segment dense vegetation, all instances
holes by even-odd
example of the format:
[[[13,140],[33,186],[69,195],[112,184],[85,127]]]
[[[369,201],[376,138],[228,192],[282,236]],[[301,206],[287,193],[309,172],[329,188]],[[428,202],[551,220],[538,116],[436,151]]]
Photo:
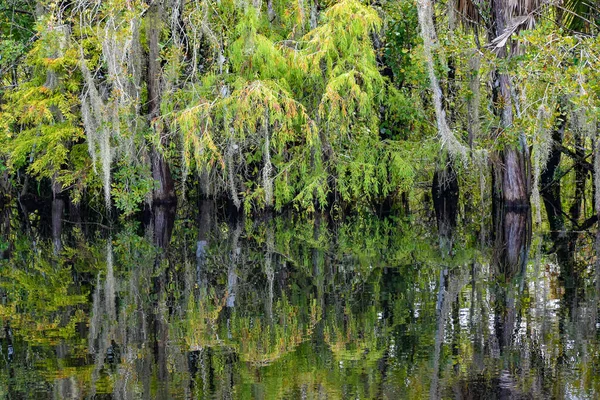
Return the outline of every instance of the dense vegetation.
[[[538,211],[543,194],[551,224],[559,227],[563,220],[563,202],[569,209],[568,218],[578,223],[594,214],[593,199],[600,168],[598,125],[600,101],[599,35],[600,9],[591,1],[471,1],[382,0],[378,2],[298,0],[237,1],[127,0],[5,0],[0,7],[0,147],[1,189],[4,200],[17,198],[22,207],[36,207],[47,198],[67,199],[74,214],[83,208],[109,215],[115,208],[125,217],[152,203],[172,203],[190,196],[225,200],[240,211],[293,208],[307,211],[361,209],[379,211],[408,205],[432,186],[468,192],[467,204],[475,208],[492,197],[509,206],[527,206],[531,198]]]
[[[592,0],[257,0],[1,0],[0,9],[0,397],[39,398],[168,398],[380,398],[421,397],[596,398],[600,390],[600,256],[600,236],[588,233],[600,213],[600,7]],[[534,235],[533,221],[544,224]]]

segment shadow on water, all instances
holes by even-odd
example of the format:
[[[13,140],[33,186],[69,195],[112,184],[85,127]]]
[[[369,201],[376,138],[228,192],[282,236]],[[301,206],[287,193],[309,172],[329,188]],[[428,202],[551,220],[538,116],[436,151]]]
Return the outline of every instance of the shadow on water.
[[[57,223],[45,237],[34,223],[28,231],[17,230],[18,221],[2,224],[2,238],[12,243],[0,267],[0,316],[3,326],[0,335],[0,398],[124,399],[135,398],[291,398],[400,398],[463,399],[596,398],[600,391],[600,348],[598,326],[598,269],[589,235],[533,235],[529,211],[502,210],[494,219],[494,237],[489,246],[482,246],[477,234],[457,225],[457,209],[448,197],[436,213],[438,230],[409,219],[357,217],[338,222],[317,214],[314,219],[266,216],[253,220],[220,218],[218,209],[211,201],[201,201],[195,217],[175,218],[176,210],[159,206],[150,212],[145,224],[125,223],[118,229],[85,236],[79,230]],[[56,204],[53,210],[64,215],[64,205]]]

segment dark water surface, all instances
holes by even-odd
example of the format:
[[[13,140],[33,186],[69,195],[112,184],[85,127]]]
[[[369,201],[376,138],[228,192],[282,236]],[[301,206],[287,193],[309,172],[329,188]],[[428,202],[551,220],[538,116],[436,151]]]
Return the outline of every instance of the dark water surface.
[[[291,217],[218,223],[212,208],[206,204],[198,217],[173,219],[167,210],[157,210],[148,225],[129,223],[111,231],[91,225],[40,221],[24,224],[14,218],[3,229],[0,241],[5,259],[0,262],[0,399],[166,399],[170,398],[263,399],[485,399],[600,398],[600,269],[596,266],[595,233],[532,233],[529,215],[509,213],[485,231],[476,222],[440,237],[434,218],[415,219],[362,217],[333,222],[320,217],[312,221]]]

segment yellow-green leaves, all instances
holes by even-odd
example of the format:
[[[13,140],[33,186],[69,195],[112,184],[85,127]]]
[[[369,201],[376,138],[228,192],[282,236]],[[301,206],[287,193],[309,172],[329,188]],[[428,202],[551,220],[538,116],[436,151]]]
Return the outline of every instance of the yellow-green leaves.
[[[71,174],[68,157],[71,146],[84,135],[79,125],[78,107],[79,103],[80,78],[76,71],[77,58],[69,44],[69,29],[66,25],[58,24],[51,18],[43,18],[38,25],[40,39],[36,41],[27,55],[27,62],[31,67],[30,78],[7,93],[0,118],[0,128],[4,136],[2,152],[7,156],[9,166],[14,170],[23,168],[34,177],[43,178],[62,179],[64,175]]]
[[[272,27],[264,21],[265,15],[251,6],[244,8],[233,33],[235,38],[223,54],[231,69],[226,73],[221,66],[202,85],[189,87],[194,99],[175,119],[175,126],[181,133],[184,163],[199,173],[217,173],[218,179],[212,179],[212,190],[217,193],[226,192],[238,208],[243,200],[247,210],[272,205],[278,209],[292,202],[302,209],[314,210],[315,205],[322,207],[327,203],[327,195],[334,189],[344,202],[360,198],[367,201],[396,192],[391,186],[392,181],[396,184],[411,173],[395,173],[398,158],[389,154],[379,138],[380,109],[383,104],[386,82],[379,72],[372,41],[372,33],[381,28],[382,22],[374,9],[354,0],[342,0],[325,11],[321,24],[297,41],[292,39],[277,41]],[[294,37],[296,31],[288,33]]]

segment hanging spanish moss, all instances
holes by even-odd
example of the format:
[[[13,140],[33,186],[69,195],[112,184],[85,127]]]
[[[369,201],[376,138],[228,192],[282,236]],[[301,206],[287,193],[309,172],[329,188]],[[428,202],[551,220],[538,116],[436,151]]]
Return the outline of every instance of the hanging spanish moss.
[[[540,176],[547,163],[550,153],[552,149],[553,141],[551,129],[548,127],[551,114],[546,105],[541,105],[538,109],[537,117],[538,125],[533,143],[534,143],[533,156],[533,175],[532,202],[536,211],[536,223],[541,225],[542,219],[541,215],[540,192]]]
[[[271,151],[270,146],[269,117],[268,108],[265,113],[263,124],[264,126],[263,131],[264,137],[263,162],[264,160],[263,173],[263,183],[265,194],[265,204],[267,207],[271,207],[273,203],[273,183],[271,175],[272,171],[271,157],[270,153]]]
[[[449,126],[447,121],[442,99],[442,92],[434,67],[433,51],[436,46],[436,34],[433,19],[433,6],[431,0],[418,0],[417,3],[419,23],[425,57],[427,70],[432,93],[436,118],[437,126],[442,148],[446,148],[451,157],[467,160],[468,149],[456,138]]]
[[[82,58],[80,62],[85,82],[85,88],[82,98],[82,118],[87,136],[88,149],[95,169],[99,151],[103,180],[104,195],[106,206],[110,208],[111,200],[110,190],[111,184],[111,173],[112,155],[110,142],[112,134],[111,131],[114,120],[114,115],[119,112],[115,108],[115,104],[111,102],[107,104],[100,96],[93,78],[86,64],[86,61]]]
[[[226,158],[226,162],[228,173],[228,179],[230,194],[232,200],[237,210],[239,210],[241,206],[241,200],[239,199],[237,187],[236,188],[235,171],[236,165],[234,161],[234,153],[238,150],[239,146],[232,141],[231,141],[227,149]]]
[[[287,208],[309,211],[332,209],[348,211],[355,207],[381,213],[419,197],[437,159],[470,163],[469,171],[454,163],[458,181],[469,191],[479,186],[483,208],[489,199],[490,160],[494,165],[494,195],[507,203],[528,206],[532,197],[540,223],[540,185],[550,146],[549,120],[559,93],[566,93],[573,108],[587,111],[586,124],[597,119],[595,113],[597,42],[594,10],[585,7],[573,9],[586,24],[561,16],[560,8],[545,0],[487,2],[456,0],[443,3],[425,0],[368,5],[356,0],[322,1],[223,0],[216,3],[178,0],[80,0],[62,3],[39,1],[40,24],[25,24],[37,32],[5,47],[16,51],[0,58],[3,81],[0,142],[9,180],[14,178],[17,193],[31,192],[30,178],[41,184],[46,179],[75,202],[103,200],[105,210],[116,208],[121,216],[131,217],[146,204],[189,200],[189,192],[226,201],[249,213],[271,207],[275,213]],[[577,117],[565,127],[561,151],[576,162],[576,175],[592,169],[589,161],[581,162],[581,152],[590,154],[591,129],[586,125],[584,134],[576,127]],[[544,12],[571,26],[559,32],[547,24],[535,25]]]
[[[510,398],[600,398],[599,362],[600,232],[595,239],[600,210],[600,10],[594,0],[6,0],[0,6],[0,398],[337,398]]]

